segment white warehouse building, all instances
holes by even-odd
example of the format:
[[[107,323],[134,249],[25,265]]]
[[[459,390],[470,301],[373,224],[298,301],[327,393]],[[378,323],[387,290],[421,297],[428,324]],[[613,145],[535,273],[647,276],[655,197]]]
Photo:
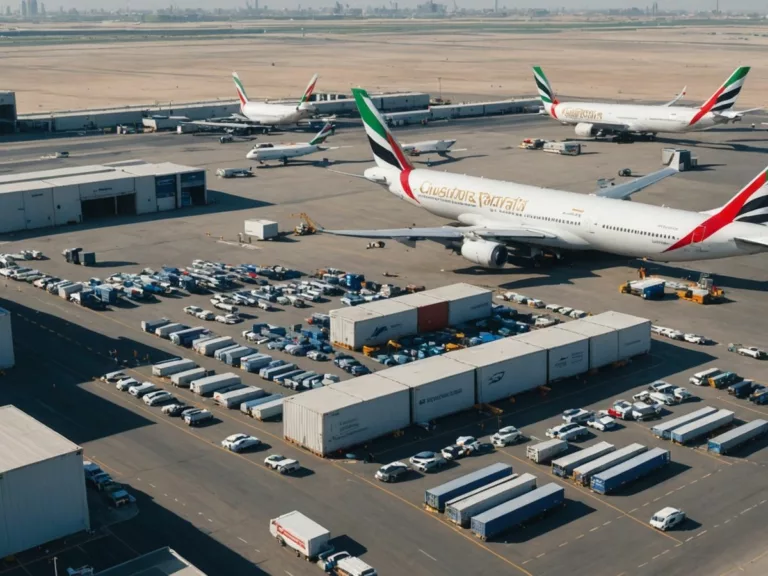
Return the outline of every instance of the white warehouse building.
[[[205,169],[167,163],[156,164],[139,161],[124,163],[76,167],[0,176],[0,233],[5,233],[78,223],[108,216],[145,214],[207,203],[207,191]]]
[[[0,406],[0,558],[10,556],[57,539],[90,529],[90,523],[83,467],[83,449],[12,405]]]

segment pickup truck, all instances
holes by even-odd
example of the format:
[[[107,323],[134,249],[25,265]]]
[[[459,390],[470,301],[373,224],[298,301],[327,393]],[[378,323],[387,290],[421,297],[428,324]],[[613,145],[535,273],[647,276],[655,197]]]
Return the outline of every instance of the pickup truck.
[[[743,346],[739,344],[729,344],[728,351],[734,351],[740,355],[762,360],[768,358],[768,353],[762,349],[752,346]]]

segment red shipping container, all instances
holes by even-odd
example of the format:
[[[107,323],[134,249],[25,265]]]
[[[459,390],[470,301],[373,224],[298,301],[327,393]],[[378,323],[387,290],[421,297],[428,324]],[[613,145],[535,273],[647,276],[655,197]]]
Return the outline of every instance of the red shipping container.
[[[445,301],[423,306],[418,308],[417,327],[419,333],[431,332],[448,327],[449,315],[449,302]]]

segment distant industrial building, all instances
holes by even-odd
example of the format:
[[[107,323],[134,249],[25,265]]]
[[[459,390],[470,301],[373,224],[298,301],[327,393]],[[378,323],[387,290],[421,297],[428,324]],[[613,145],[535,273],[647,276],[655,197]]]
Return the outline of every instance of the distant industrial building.
[[[95,576],[207,576],[172,549],[167,547],[143,555],[116,566],[97,573]]]
[[[0,407],[0,559],[69,535],[91,529],[84,477],[82,448],[73,443],[14,406],[8,405]]]
[[[97,218],[119,215],[136,215],[173,210],[178,208],[207,204],[207,190],[205,170],[171,163],[152,164],[139,160],[125,163],[76,167],[0,176],[0,233],[79,223]]]
[[[7,309],[0,308],[0,370],[4,370],[15,366],[15,356],[13,344],[13,340],[11,314]]]

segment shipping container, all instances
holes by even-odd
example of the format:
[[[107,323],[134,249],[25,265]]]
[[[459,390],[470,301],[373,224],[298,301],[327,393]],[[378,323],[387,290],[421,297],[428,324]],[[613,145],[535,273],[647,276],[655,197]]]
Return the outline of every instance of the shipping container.
[[[330,548],[330,532],[306,516],[297,511],[293,511],[270,520],[269,530],[272,536],[277,539],[280,544],[295,550],[308,560],[314,560],[320,554]]]
[[[647,475],[669,463],[670,459],[669,451],[659,448],[654,448],[618,465],[593,475],[590,482],[592,490],[601,494],[606,494],[614,491],[626,484],[634,481]]]
[[[720,429],[733,422],[734,418],[734,412],[727,410],[720,410],[715,413],[684,425],[671,431],[670,436],[672,441],[681,444],[685,444],[716,430]]]
[[[267,395],[265,391],[257,387],[248,386],[244,388],[224,393],[215,392],[213,396],[214,402],[221,406],[230,409],[235,408],[239,408],[242,403],[257,399]]]
[[[240,377],[232,373],[225,373],[221,374],[208,376],[201,379],[192,381],[190,387],[191,391],[202,396],[210,396],[215,392],[219,390],[232,385],[241,383]]]
[[[589,341],[585,336],[552,328],[527,333],[513,337],[514,339],[547,351],[548,359],[548,382],[553,382],[588,372],[589,368]]]
[[[227,346],[218,349],[214,351],[213,356],[216,360],[222,361],[225,354],[229,352],[237,349],[242,347],[239,343],[234,343]]]
[[[756,439],[768,433],[768,421],[760,419],[758,419],[735,428],[708,441],[707,449],[711,452],[722,455],[726,454],[750,440]]]
[[[260,371],[259,370],[263,367],[269,364],[272,360],[271,356],[264,354],[254,354],[240,359],[240,364],[241,368],[251,373]]]
[[[378,374],[370,374],[351,381],[343,382],[312,390],[285,399],[283,433],[285,438],[298,444],[319,455],[326,456],[406,427],[410,424],[410,397],[408,388],[383,378]]]
[[[60,288],[58,294],[62,299],[68,300],[74,293],[82,291],[86,287],[80,283],[74,283],[72,284],[66,285]]]
[[[619,361],[650,352],[651,343],[650,320],[618,312],[609,311],[586,318],[583,320],[615,329],[618,333],[618,353]]]
[[[145,321],[141,321],[141,327],[144,332],[155,333],[156,329],[166,325],[170,324],[170,320],[166,318],[161,318],[161,319]]]
[[[174,386],[182,388],[189,387],[192,381],[205,377],[209,372],[204,368],[200,367],[171,375],[171,381]]]
[[[189,326],[179,323],[172,323],[161,326],[155,329],[155,334],[160,337],[166,339],[170,339],[171,334],[178,331],[185,330],[189,328]]]
[[[241,412],[247,415],[252,416],[251,410],[256,407],[263,404],[270,403],[283,398],[284,394],[275,394],[267,395],[241,403],[240,408]]]
[[[197,365],[194,361],[187,359],[181,359],[173,361],[161,363],[153,366],[152,369],[152,373],[154,376],[167,377],[179,373],[191,370],[197,367]]]
[[[261,240],[265,240],[277,237],[279,232],[278,223],[273,221],[258,219],[245,220],[244,227],[244,231],[246,235],[255,237]]]
[[[7,310],[0,307],[0,370],[8,369],[15,365],[15,356],[14,352],[11,313]]]
[[[424,292],[420,292],[399,296],[395,299],[400,303],[417,309],[417,333],[431,332],[444,329],[449,325],[449,306],[448,301],[439,299]]]
[[[413,334],[417,332],[417,311],[412,307],[399,303],[393,299],[330,311],[330,338],[332,342],[351,349],[360,349],[364,346],[374,346],[385,343],[390,340]]]
[[[422,294],[435,299],[449,302],[449,325],[454,326],[476,320],[490,317],[492,310],[492,291],[466,283],[458,283],[422,292]]]
[[[234,339],[228,336],[224,336],[205,341],[198,346],[195,351],[206,356],[212,356],[216,350],[217,350],[234,345]]]
[[[410,388],[411,407],[410,416],[411,422],[427,422],[437,418],[469,409],[475,404],[475,372],[473,368],[444,356],[436,356],[405,365],[390,368],[379,373],[383,377]]]
[[[259,374],[263,379],[271,381],[276,377],[280,375],[285,374],[298,368],[296,365],[291,363],[287,363],[289,364],[284,364],[277,367],[269,368],[264,368],[260,370]]]
[[[573,472],[573,470],[589,462],[596,460],[601,457],[614,451],[615,446],[607,442],[600,442],[592,446],[563,457],[553,460],[551,465],[552,473],[558,476],[566,478],[570,477]]]
[[[499,462],[460,477],[439,486],[425,491],[425,504],[432,509],[443,512],[448,501],[462,495],[500,479],[508,477],[514,473],[511,465]]]
[[[613,328],[589,322],[584,319],[579,319],[555,327],[554,329],[568,331],[588,338],[589,354],[589,370],[595,370],[613,364],[619,360],[618,332]]]
[[[526,455],[528,459],[540,464],[545,463],[551,460],[556,456],[568,450],[568,444],[566,441],[557,439],[542,442],[526,447]]]
[[[243,346],[229,351],[222,354],[221,359],[223,362],[231,366],[240,366],[240,359],[247,356],[251,355],[256,351],[252,348]]]
[[[271,401],[260,404],[252,407],[250,413],[252,417],[260,421],[276,418],[283,415],[284,398],[278,398]]]
[[[538,348],[512,338],[505,338],[481,345],[467,348],[446,354],[446,357],[475,368],[476,403],[490,403],[534,389],[547,384],[547,352]]]
[[[652,433],[659,438],[670,439],[672,431],[690,423],[710,415],[716,413],[717,409],[707,406],[671,420],[654,425],[651,429]]]
[[[550,483],[491,509],[471,519],[471,528],[474,533],[483,540],[489,539],[563,504],[565,500],[564,489],[556,483]]]
[[[179,346],[189,346],[192,342],[194,340],[207,333],[208,333],[208,329],[202,326],[199,326],[172,333],[170,337],[171,342]]]
[[[512,478],[506,478],[500,481],[494,482],[494,485],[481,488],[479,492],[468,498],[463,498],[456,503],[449,502],[446,506],[445,512],[448,520],[463,527],[469,526],[471,518],[489,510],[503,503],[530,492],[536,488],[536,476],[526,473],[521,476]]]
[[[377,330],[381,333],[373,339],[380,343],[417,333],[417,320],[418,314],[416,309],[409,305],[400,302],[398,298],[385,299],[353,307],[357,310],[366,310],[378,315],[386,319],[386,323],[379,326]]]
[[[610,453],[595,460],[579,466],[573,470],[572,476],[574,480],[584,486],[588,485],[592,476],[598,473],[611,468],[629,460],[645,452],[647,448],[641,444],[635,443]]]

